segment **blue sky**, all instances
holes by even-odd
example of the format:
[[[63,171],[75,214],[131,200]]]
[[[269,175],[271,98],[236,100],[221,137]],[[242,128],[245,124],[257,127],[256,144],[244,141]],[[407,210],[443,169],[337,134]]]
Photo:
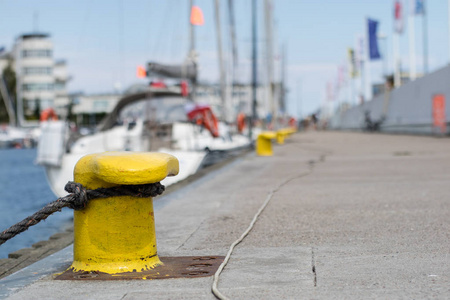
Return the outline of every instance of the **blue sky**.
[[[64,1],[0,0],[0,46],[12,47],[14,38],[23,33],[32,32],[37,25],[39,31],[50,33],[53,40],[55,57],[67,60],[69,72],[73,77],[68,90],[95,93],[111,91],[119,85],[125,87],[140,80],[135,77],[136,66],[151,60],[169,63],[177,63],[183,61],[188,49],[188,0],[152,0],[148,1],[130,0],[92,0]],[[325,102],[327,82],[336,81],[339,65],[345,64],[347,57],[347,47],[355,47],[357,36],[365,33],[365,18],[369,17],[379,21],[379,32],[387,36],[386,44],[380,43],[381,53],[387,46],[388,68],[392,73],[393,0],[302,0],[273,0],[274,6],[275,57],[279,57],[282,45],[286,46],[287,59],[288,111],[294,115],[311,113]],[[450,62],[447,5],[447,0],[427,0],[430,72],[442,67]],[[200,80],[215,81],[218,73],[217,52],[214,19],[213,0],[196,0],[195,4],[201,7],[205,16],[205,25],[196,29],[196,46],[199,56]],[[235,0],[235,6],[238,48],[240,65],[237,76],[240,81],[250,82],[251,36],[251,0]],[[408,23],[405,18],[406,29],[400,40],[403,70],[407,71],[409,67],[408,46]],[[259,58],[265,58],[263,27],[263,1],[258,0],[259,39]],[[422,72],[421,19],[416,17],[417,71]],[[370,76],[373,82],[381,81],[383,62],[373,62],[371,66]],[[227,1],[222,0],[222,28],[225,35],[227,16],[225,9]],[[338,96],[336,102],[348,100],[349,91],[344,88]],[[224,37],[225,51],[229,51],[229,40]],[[406,15],[409,0],[403,0]],[[260,69],[264,69],[263,61],[259,62]],[[33,16],[38,14],[37,23]]]

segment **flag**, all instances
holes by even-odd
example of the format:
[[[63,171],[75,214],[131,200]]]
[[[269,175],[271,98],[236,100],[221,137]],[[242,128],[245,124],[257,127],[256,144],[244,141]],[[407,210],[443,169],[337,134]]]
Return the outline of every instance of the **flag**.
[[[348,53],[349,71],[349,76],[352,78],[354,78],[358,76],[358,72],[356,60],[355,53],[354,49],[350,48],[348,48]]]
[[[5,51],[5,47],[4,46],[0,46],[0,54]]]
[[[426,0],[411,0],[412,8],[412,14],[417,15],[423,15],[425,14],[425,10],[424,1]]]
[[[147,73],[146,69],[142,66],[138,66],[137,69],[136,76],[139,78],[145,78],[147,77]]]
[[[403,32],[403,18],[402,3],[400,0],[396,0],[394,4],[394,28],[397,33],[402,34]]]
[[[200,7],[196,6],[192,6],[191,11],[190,21],[192,25],[195,25],[200,26],[204,24],[204,19],[202,11]]]
[[[373,20],[371,19],[367,19],[368,23],[368,38],[369,46],[368,44],[369,55],[369,59],[372,60],[380,59],[381,57],[378,49],[377,30],[378,25],[378,21]]]

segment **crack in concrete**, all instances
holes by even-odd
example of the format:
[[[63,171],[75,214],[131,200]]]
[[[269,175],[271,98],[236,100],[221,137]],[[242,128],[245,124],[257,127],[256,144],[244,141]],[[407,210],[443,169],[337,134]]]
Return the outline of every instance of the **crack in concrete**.
[[[128,293],[123,294],[125,295],[119,300],[122,300],[126,298],[124,297],[126,297]]]
[[[176,250],[178,250],[184,246],[193,236],[202,226],[205,221],[205,218],[198,226],[189,236]]]
[[[315,250],[313,246],[311,249],[311,254],[312,258],[311,261],[312,265],[312,269],[313,277],[314,287],[317,287],[317,274],[315,258]]]

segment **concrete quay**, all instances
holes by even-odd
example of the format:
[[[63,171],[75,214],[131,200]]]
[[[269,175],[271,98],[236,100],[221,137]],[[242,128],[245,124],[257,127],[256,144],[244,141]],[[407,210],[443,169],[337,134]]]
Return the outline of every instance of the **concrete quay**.
[[[219,280],[219,290],[230,299],[450,299],[450,139],[426,137],[330,132],[308,132],[295,134],[282,145],[274,146],[274,155],[270,157],[259,157],[251,153],[170,194],[155,199],[156,234],[159,256],[226,255],[229,247],[245,230],[258,210],[273,190],[273,196],[250,233],[235,249]],[[68,247],[0,281],[0,298],[16,299],[216,299],[211,292],[213,277],[176,279],[120,281],[56,281],[52,279],[54,273],[62,272],[72,262],[72,248]]]

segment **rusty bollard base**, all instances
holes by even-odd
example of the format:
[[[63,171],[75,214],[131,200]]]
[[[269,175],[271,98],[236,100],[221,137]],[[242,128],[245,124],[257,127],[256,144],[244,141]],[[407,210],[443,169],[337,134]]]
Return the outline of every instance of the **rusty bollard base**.
[[[123,280],[150,280],[176,278],[192,278],[213,276],[225,258],[224,256],[187,256],[185,257],[161,257],[160,260],[162,261],[163,265],[158,266],[153,269],[140,272],[128,272],[112,274],[96,271],[76,271],[72,268],[57,276],[55,280]]]

